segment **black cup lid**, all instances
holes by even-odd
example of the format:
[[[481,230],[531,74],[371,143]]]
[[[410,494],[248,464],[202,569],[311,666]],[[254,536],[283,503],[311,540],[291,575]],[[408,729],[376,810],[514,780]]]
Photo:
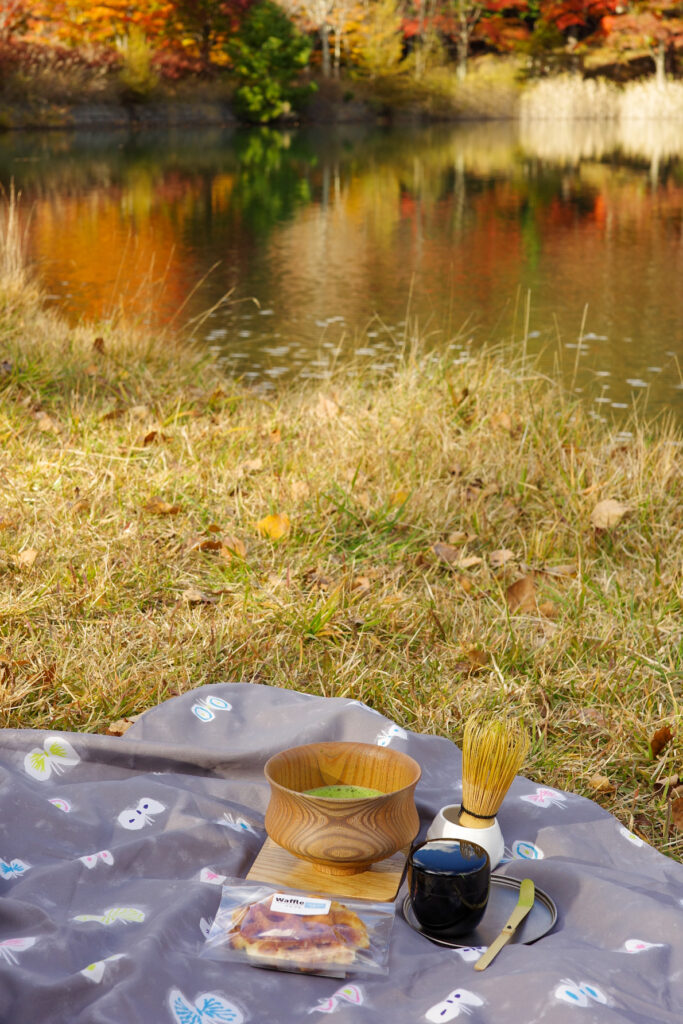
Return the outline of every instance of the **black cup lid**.
[[[438,874],[469,873],[480,870],[488,864],[489,860],[487,852],[478,845],[462,839],[435,839],[426,841],[413,849],[410,856],[410,864],[423,871]]]

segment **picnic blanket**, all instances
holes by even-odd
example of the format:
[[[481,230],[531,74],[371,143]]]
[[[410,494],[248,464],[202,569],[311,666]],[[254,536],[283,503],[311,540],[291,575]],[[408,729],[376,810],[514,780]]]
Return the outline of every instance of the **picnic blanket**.
[[[506,861],[496,870],[520,878],[529,876],[556,901],[559,916],[553,931],[532,945],[510,944],[485,972],[474,973],[475,951],[435,946],[408,926],[400,911],[404,889],[398,896],[387,975],[338,979],[282,973],[208,959],[200,953],[220,901],[222,876],[245,877],[264,840],[263,819],[270,793],[262,771],[268,756],[291,745],[324,740],[354,740],[392,746],[415,757],[423,769],[416,797],[424,834],[438,808],[459,799],[462,756],[446,738],[409,733],[356,700],[322,698],[261,685],[228,683],[201,687],[147,711],[123,737],[7,729],[0,733],[0,1018],[1,1024],[242,1024],[289,1024],[330,1014],[341,1024],[411,1024],[468,1018],[472,1024],[553,1024],[618,1021],[680,1024],[683,1019],[683,866],[655,851],[592,801],[517,777],[498,816],[506,842]]]

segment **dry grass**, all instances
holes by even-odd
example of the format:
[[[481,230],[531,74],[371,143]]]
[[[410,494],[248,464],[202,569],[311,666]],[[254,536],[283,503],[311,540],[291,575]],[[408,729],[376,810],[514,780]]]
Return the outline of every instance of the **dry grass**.
[[[208,356],[165,339],[142,338],[120,326],[71,328],[41,309],[34,294],[1,284],[0,294],[0,725],[94,731],[197,685],[224,680],[253,681],[364,700],[413,730],[443,734],[461,743],[465,718],[474,707],[514,707],[525,715],[535,737],[525,772],[541,782],[591,795],[665,853],[681,857],[683,840],[667,817],[667,800],[655,782],[680,771],[680,745],[676,738],[653,760],[647,742],[662,725],[679,729],[682,676],[681,558],[683,482],[680,437],[672,428],[630,424],[631,436],[605,431],[531,366],[490,354],[460,366],[408,353],[400,371],[384,380],[349,372],[316,393],[287,391],[272,399],[234,384]],[[610,496],[631,509],[618,525],[601,533],[590,524],[592,507]],[[292,527],[279,541],[262,536],[255,524],[274,512],[288,515]],[[507,588],[524,577],[518,610]]]

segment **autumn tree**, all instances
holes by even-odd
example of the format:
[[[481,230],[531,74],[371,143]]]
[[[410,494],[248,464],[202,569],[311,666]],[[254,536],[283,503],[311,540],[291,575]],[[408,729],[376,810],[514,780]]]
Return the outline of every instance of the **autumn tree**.
[[[633,4],[628,11],[613,16],[609,15],[603,19],[603,27],[608,36],[608,40],[623,56],[634,56],[644,52],[650,55],[654,63],[656,79],[658,83],[664,83],[666,76],[666,65],[667,55],[672,55],[677,51],[683,49],[683,0],[650,0],[650,2]]]
[[[188,41],[193,43],[204,65],[208,67],[212,58],[221,47],[223,42],[236,31],[251,5],[251,0],[172,0],[167,21],[167,34],[171,40],[187,45]]]
[[[4,42],[8,42],[14,35],[19,34],[24,30],[27,24],[29,14],[28,9],[24,0],[5,0],[0,5],[0,41]]]

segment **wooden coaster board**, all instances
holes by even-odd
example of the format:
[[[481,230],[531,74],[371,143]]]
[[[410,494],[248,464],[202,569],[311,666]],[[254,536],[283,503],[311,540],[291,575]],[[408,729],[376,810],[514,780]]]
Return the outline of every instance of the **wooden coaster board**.
[[[248,880],[275,883],[285,887],[325,894],[371,900],[378,902],[390,902],[395,899],[402,880],[407,851],[400,851],[391,857],[372,865],[369,870],[353,875],[332,875],[318,871],[308,862],[298,858],[281,847],[268,836],[246,877]]]

